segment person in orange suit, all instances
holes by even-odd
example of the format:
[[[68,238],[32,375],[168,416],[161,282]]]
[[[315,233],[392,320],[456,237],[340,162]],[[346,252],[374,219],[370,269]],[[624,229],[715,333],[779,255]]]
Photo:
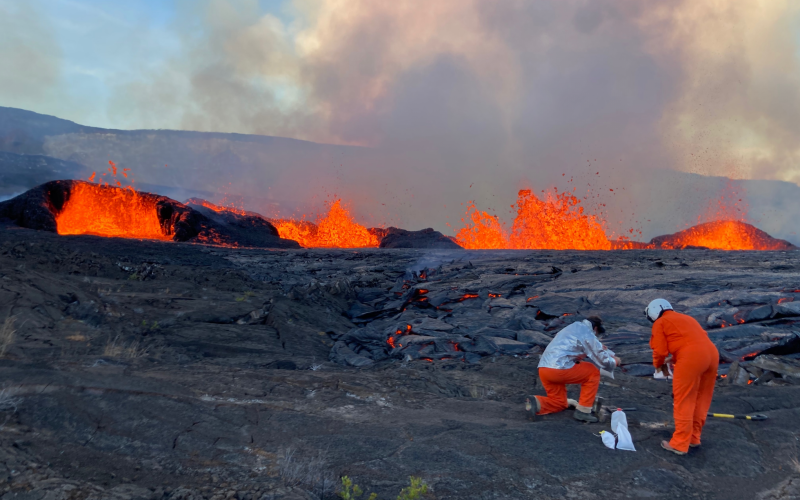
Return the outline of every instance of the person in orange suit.
[[[679,455],[685,455],[691,447],[701,446],[701,434],[713,396],[719,360],[718,350],[709,338],[707,333],[695,319],[687,315],[675,312],[669,302],[663,299],[655,299],[645,308],[645,314],[653,324],[650,345],[653,351],[653,363],[657,370],[662,370],[666,375],[669,354],[674,365],[673,376],[673,396],[675,429],[671,441],[661,441],[662,448]]]
[[[601,318],[593,316],[584,320],[573,323],[560,331],[548,345],[539,362],[539,377],[548,396],[534,396],[535,412],[530,399],[526,400],[526,410],[533,412],[534,420],[538,416],[562,411],[571,406],[575,407],[574,418],[580,421],[591,423],[597,422],[599,418],[591,413],[600,382],[600,367],[612,373],[614,369],[621,361],[597,339],[596,335],[605,332]],[[581,384],[579,402],[567,398],[566,384]]]

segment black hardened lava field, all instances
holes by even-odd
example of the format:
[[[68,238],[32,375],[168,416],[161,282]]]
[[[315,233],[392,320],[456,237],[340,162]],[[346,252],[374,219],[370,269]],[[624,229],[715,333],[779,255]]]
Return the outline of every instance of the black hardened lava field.
[[[429,499],[659,498],[791,499],[800,494],[800,267],[796,251],[731,252],[703,250],[555,251],[470,251],[458,249],[239,249],[184,243],[60,235],[8,225],[0,228],[0,490],[1,499],[332,499],[343,475],[381,499],[394,498],[413,475],[430,485]],[[598,435],[609,423],[580,424],[567,411],[529,422],[523,403],[528,396],[545,393],[537,379],[537,358],[559,328],[588,315],[601,315],[609,329],[603,341],[624,361],[613,379],[603,378],[600,395],[609,406],[626,408],[636,452],[606,449]],[[681,458],[663,451],[658,444],[673,431],[670,381],[654,380],[645,305],[658,296],[699,320],[717,346],[722,360],[712,412],[767,415],[765,422],[709,418],[701,447]]]

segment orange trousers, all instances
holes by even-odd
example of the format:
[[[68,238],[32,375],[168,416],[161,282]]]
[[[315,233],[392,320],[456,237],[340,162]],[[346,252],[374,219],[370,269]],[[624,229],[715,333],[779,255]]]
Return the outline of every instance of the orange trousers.
[[[568,408],[566,384],[581,384],[579,403],[581,406],[592,407],[600,384],[600,371],[594,364],[587,362],[581,362],[568,369],[539,368],[539,377],[547,393],[547,397],[535,396],[541,404],[540,415],[560,412]]]
[[[675,355],[676,361],[673,377],[673,387],[675,431],[669,443],[673,448],[687,453],[690,444],[700,444],[701,433],[705,423],[712,399],[716,381],[719,358],[718,351],[712,343],[695,343],[683,346]]]

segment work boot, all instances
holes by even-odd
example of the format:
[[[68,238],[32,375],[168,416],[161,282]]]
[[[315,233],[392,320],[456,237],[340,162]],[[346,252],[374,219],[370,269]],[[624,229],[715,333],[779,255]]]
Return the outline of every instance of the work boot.
[[[532,402],[530,398],[526,398],[525,407],[526,411],[530,412],[529,420],[534,421],[539,421],[540,417],[537,412],[541,411],[541,404],[538,399],[539,398],[534,397]]]
[[[590,411],[583,411],[577,407],[573,414],[573,416],[576,420],[587,423],[596,423],[600,420],[596,416],[592,415]]]
[[[685,452],[683,452],[676,449],[671,446],[668,441],[664,440],[661,443],[661,447],[666,450],[676,454],[677,455],[682,456],[688,454]]]

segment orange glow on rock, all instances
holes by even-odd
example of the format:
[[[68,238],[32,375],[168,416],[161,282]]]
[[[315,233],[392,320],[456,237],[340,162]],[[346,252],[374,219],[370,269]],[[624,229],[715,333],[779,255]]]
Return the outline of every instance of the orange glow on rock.
[[[231,212],[243,216],[247,215],[247,211],[234,207],[236,206],[222,206],[214,204],[203,199],[201,203],[204,207],[219,213],[226,212]]]
[[[706,221],[676,234],[661,242],[662,248],[680,249],[688,247],[704,247],[717,250],[785,250],[781,242],[774,240],[765,233],[747,223],[749,207],[746,201],[744,187],[735,181],[729,180],[721,190],[719,198],[710,202],[704,213],[697,222]]]
[[[173,239],[165,233],[157,216],[156,201],[143,196],[131,188],[124,189],[117,187],[78,183],[72,188],[69,198],[56,218],[57,232],[62,235],[90,234],[99,236],[167,240]]]
[[[681,249],[688,247],[705,247],[718,250],[783,250],[780,240],[774,240],[764,233],[753,226],[739,221],[728,220],[704,223],[679,232],[661,242],[662,248]]]

